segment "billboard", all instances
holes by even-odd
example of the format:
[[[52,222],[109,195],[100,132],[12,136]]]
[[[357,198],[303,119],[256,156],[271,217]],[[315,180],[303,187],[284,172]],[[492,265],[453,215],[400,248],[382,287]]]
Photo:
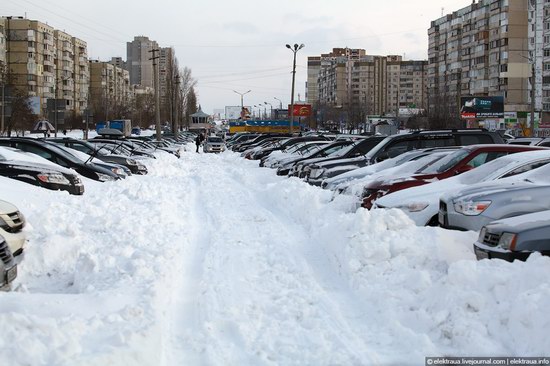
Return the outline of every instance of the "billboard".
[[[242,111],[241,106],[226,106],[225,109],[225,118],[228,120],[237,120],[241,119],[241,113]],[[245,109],[245,120],[247,116],[248,117],[250,116],[248,111],[252,110],[250,106],[244,106],[243,109]]]
[[[461,107],[460,112],[461,118],[468,119],[500,118],[504,118],[504,98],[501,96],[470,96],[466,97],[461,97]]]
[[[311,104],[294,104],[293,116],[298,117],[307,117],[311,115],[312,113],[312,108]],[[288,106],[289,115],[290,115],[290,111],[291,105]]]

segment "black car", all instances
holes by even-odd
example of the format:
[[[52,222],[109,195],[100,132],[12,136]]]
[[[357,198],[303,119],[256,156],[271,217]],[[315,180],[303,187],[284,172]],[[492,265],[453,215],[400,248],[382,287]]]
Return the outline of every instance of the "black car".
[[[2,147],[0,150],[0,175],[8,178],[17,180],[37,186],[52,190],[63,190],[75,195],[82,195],[84,192],[84,187],[81,180],[78,175],[70,170],[59,167],[22,160],[15,160],[8,157],[15,155],[6,156],[6,150],[12,148]],[[14,153],[18,150],[12,149]]]
[[[95,138],[87,140],[90,144],[98,144],[101,146],[108,146],[112,147],[115,151],[121,147],[128,151],[129,156],[142,156],[155,159],[153,152],[155,151],[153,149],[145,150],[140,148],[136,145],[129,141],[122,139],[108,139],[95,137]]]
[[[144,175],[148,173],[146,166],[135,159],[127,156],[106,153],[101,147],[101,145],[95,145],[82,140],[71,138],[51,138],[46,140],[46,141],[55,143],[87,154],[105,162],[122,165],[128,168],[132,174]]]
[[[110,170],[91,162],[84,161],[67,152],[55,144],[40,140],[31,138],[17,137],[0,138],[0,146],[12,147],[26,152],[33,153],[63,167],[72,169],[83,176],[94,180],[103,182],[108,181],[113,181],[120,178],[117,174]]]

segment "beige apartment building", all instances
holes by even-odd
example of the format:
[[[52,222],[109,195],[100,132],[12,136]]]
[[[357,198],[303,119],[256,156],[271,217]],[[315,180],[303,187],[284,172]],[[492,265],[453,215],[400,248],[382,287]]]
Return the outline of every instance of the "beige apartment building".
[[[328,107],[339,109],[343,111],[359,110],[361,116],[372,115],[392,115],[397,116],[400,108],[409,108],[424,109],[427,104],[426,87],[427,61],[404,61],[401,56],[379,56],[367,55],[364,49],[335,48],[331,53],[308,58],[307,102],[319,108]]]
[[[28,94],[31,98],[31,102],[36,113],[43,117],[48,118],[55,106],[54,100],[58,99],[58,123],[60,128],[64,127],[67,118],[80,114],[87,108],[89,74],[87,66],[87,46],[85,42],[66,33],[55,29],[48,25],[39,21],[26,19],[19,17],[6,17],[2,19],[6,41],[6,52],[5,59],[11,77],[16,88]]]
[[[528,0],[481,0],[431,22],[431,26],[428,31],[429,43],[428,89],[429,93],[429,110],[433,112],[442,107],[452,116],[459,117],[460,96],[502,96],[505,102],[504,110],[510,112],[525,112],[530,110],[531,100],[530,96],[532,67],[530,61],[534,55],[529,52],[535,45],[535,37],[529,37],[531,30],[535,30],[535,12],[528,11]]]
[[[129,104],[132,95],[130,85],[130,78],[128,70],[126,70],[109,62],[103,62],[96,60],[89,60],[90,80],[90,86],[89,90],[90,98],[90,107],[94,112],[94,121],[103,121],[112,119],[115,115],[119,116],[122,109]]]

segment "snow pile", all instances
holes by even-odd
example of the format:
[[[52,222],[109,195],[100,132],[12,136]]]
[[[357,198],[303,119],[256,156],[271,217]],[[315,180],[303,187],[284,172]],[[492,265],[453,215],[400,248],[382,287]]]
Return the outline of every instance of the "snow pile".
[[[259,168],[256,161],[246,161],[234,153],[196,154],[193,148],[179,159],[165,153],[147,162],[149,174],[106,184],[85,180],[86,194],[74,196],[0,178],[0,198],[14,203],[27,216],[29,240],[12,293],[0,293],[0,347],[13,365],[129,365],[177,365],[200,364],[218,365],[351,364],[423,364],[425,356],[458,355],[541,356],[550,348],[550,341],[545,336],[550,323],[549,258],[535,256],[525,263],[507,263],[500,261],[475,261],[471,246],[478,234],[417,227],[399,210],[351,210],[352,197],[341,196],[333,200],[330,192],[309,186],[298,179],[277,177],[272,169]]]

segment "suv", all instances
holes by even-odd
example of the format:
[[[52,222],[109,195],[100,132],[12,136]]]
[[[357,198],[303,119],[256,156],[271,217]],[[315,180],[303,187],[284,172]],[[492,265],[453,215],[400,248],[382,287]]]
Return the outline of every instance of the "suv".
[[[16,278],[17,274],[17,266],[15,262],[11,251],[2,235],[0,235],[0,290],[5,290],[9,289],[12,281]]]
[[[217,153],[225,151],[226,147],[226,146],[222,138],[215,136],[208,136],[203,146],[203,152],[208,153]]]
[[[26,239],[25,235],[22,230],[24,227],[26,222],[24,217],[17,208],[17,207],[6,201],[0,200],[0,237],[7,242],[11,252],[14,255],[19,255],[23,251]]]

